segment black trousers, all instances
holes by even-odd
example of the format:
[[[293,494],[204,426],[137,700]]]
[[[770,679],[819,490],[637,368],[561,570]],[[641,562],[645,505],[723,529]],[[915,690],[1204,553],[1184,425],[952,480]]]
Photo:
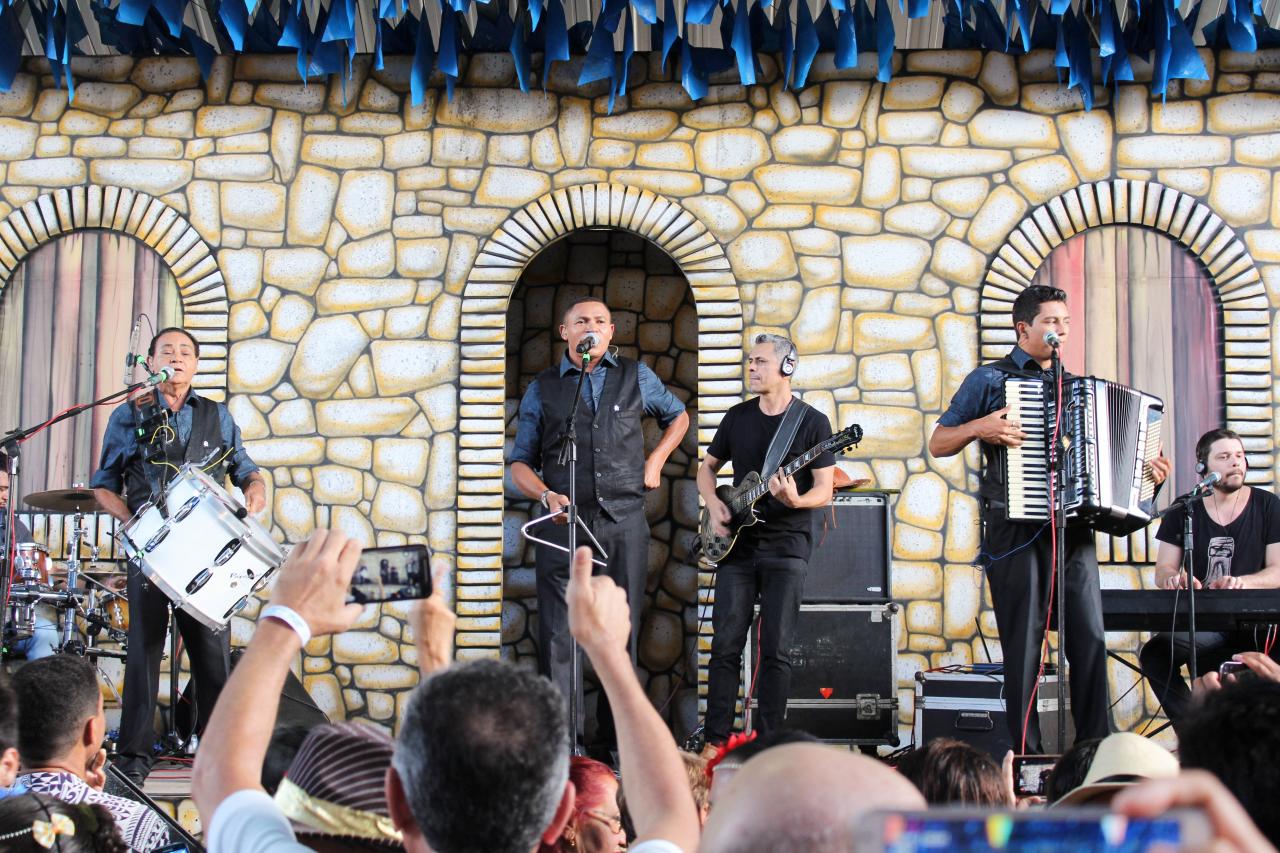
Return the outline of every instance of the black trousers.
[[[168,599],[158,587],[147,580],[137,565],[131,562],[128,566],[127,590],[129,603],[128,653],[125,664],[123,699],[119,738],[117,766],[125,773],[145,776],[150,771],[156,734],[154,719],[168,623]],[[196,707],[192,715],[197,735],[202,733],[230,673],[230,630],[214,632],[181,610],[176,613],[178,628],[189,659]]]
[[[1154,634],[1140,651],[1139,660],[1142,673],[1149,681],[1158,698],[1165,713],[1176,729],[1189,710],[1192,702],[1192,691],[1181,675],[1182,666],[1189,664],[1191,647],[1189,634],[1184,632]],[[1220,632],[1196,631],[1197,675],[1215,671],[1235,654],[1245,651],[1263,651],[1265,646],[1265,631],[1259,631],[1257,635],[1249,631]]]
[[[616,519],[604,513],[598,506],[586,505],[579,508],[579,516],[591,530],[608,556],[606,568],[594,565],[593,574],[610,576],[627,594],[630,610],[631,627],[629,644],[633,665],[636,661],[637,639],[644,608],[650,534],[643,503],[633,507],[619,511]],[[535,566],[538,609],[538,671],[552,680],[565,697],[569,697],[572,666],[572,639],[569,631],[565,593],[569,577],[570,554],[542,545],[537,545]],[[546,523],[536,532],[542,537],[566,546],[568,541],[568,526]],[[609,740],[613,731],[612,720],[606,702],[597,716],[603,739]],[[577,712],[578,731],[583,731],[585,716],[580,683]],[[577,532],[577,546],[592,545],[590,538],[580,528]]]
[[[984,553],[1001,558],[990,563],[987,570],[1004,662],[1006,711],[1010,736],[1015,752],[1038,753],[1043,752],[1037,710],[1028,708],[1038,671],[1048,616],[1050,585],[1053,570],[1050,529],[1041,525],[1006,522],[1003,509],[992,508],[985,511]],[[1066,652],[1069,669],[1072,712],[1077,740],[1106,737],[1111,731],[1108,694],[1105,636],[1103,628],[1100,588],[1093,532],[1082,528],[1069,528],[1066,535]],[[1022,746],[1024,718],[1026,722],[1025,751]]]
[[[714,631],[711,647],[705,732],[708,743],[723,743],[730,737],[734,721],[736,700],[742,679],[742,659],[757,597],[761,606],[759,637],[758,713],[752,727],[763,732],[783,727],[791,678],[791,648],[802,598],[807,562],[797,558],[732,554],[717,568],[712,622]]]

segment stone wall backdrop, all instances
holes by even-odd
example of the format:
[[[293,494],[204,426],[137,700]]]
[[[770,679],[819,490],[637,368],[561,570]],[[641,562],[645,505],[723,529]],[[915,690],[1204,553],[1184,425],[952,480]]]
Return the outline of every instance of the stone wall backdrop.
[[[648,241],[622,230],[577,231],[549,246],[528,266],[507,311],[507,436],[514,439],[519,402],[530,381],[546,366],[559,363],[565,348],[557,332],[565,306],[579,296],[596,295],[610,304],[616,329],[614,345],[621,355],[646,362],[689,409],[691,422],[697,422],[697,315],[688,283],[672,260]],[[692,730],[697,723],[697,569],[688,552],[697,530],[698,497],[694,480],[698,463],[696,431],[692,428],[666,463],[664,484],[647,495],[647,515],[651,528],[647,614],[641,627],[638,652],[641,675],[654,702],[680,737]],[[506,498],[504,558],[503,657],[536,668],[537,608],[534,568],[534,546],[520,536],[519,527],[543,509],[536,501],[527,501],[508,483]],[[660,436],[656,422],[645,422],[646,450],[651,450]],[[596,684],[588,679],[588,724],[593,724]]]
[[[584,227],[614,227],[643,236],[670,256],[688,281],[697,331],[697,447],[703,453],[722,411],[742,397],[741,340],[761,329],[790,333],[802,351],[795,387],[836,423],[861,422],[867,435],[850,468],[902,493],[895,507],[895,595],[906,603],[900,675],[903,723],[911,719],[909,689],[917,669],[982,657],[976,621],[993,633],[976,572],[975,453],[943,461],[924,456],[926,436],[967,370],[1009,342],[1008,306],[1058,244],[1073,234],[1112,222],[1159,230],[1186,248],[1204,268],[1220,301],[1225,419],[1248,435],[1254,483],[1270,487],[1276,475],[1273,337],[1280,276],[1280,53],[1203,53],[1211,79],[1174,83],[1166,101],[1150,97],[1145,80],[1097,91],[1093,112],[1057,83],[1051,51],[1016,58],[973,51],[898,52],[890,84],[875,82],[873,55],[848,72],[821,55],[803,91],[782,90],[774,57],[761,56],[761,84],[745,88],[725,76],[695,105],[654,56],[633,57],[630,92],[609,112],[604,85],[576,86],[581,60],[554,65],[543,92],[519,93],[509,56],[464,56],[464,82],[450,98],[435,88],[421,107],[409,104],[409,58],[391,56],[380,71],[358,56],[353,81],[298,81],[292,56],[218,58],[205,81],[191,59],[77,59],[74,104],[40,61],[29,61],[0,101],[0,277],[6,279],[28,251],[70,229],[103,228],[132,234],[158,250],[175,272],[186,318],[205,342],[208,391],[226,394],[254,458],[272,474],[268,525],[281,540],[298,541],[317,525],[337,525],[371,545],[426,540],[452,578],[460,657],[499,656],[503,643],[503,449],[508,421],[508,309],[527,262],[560,237]],[[347,639],[312,641],[301,664],[308,686],[330,715],[390,722],[414,678],[412,652],[399,616],[386,607]],[[1135,560],[1105,568],[1106,582],[1149,584],[1150,566]],[[687,581],[665,586],[669,613],[689,629]],[[1141,727],[1156,707],[1133,692],[1119,722]],[[663,657],[662,679],[682,670],[684,650]],[[252,631],[253,609],[233,625],[238,643]],[[1117,665],[1111,674],[1117,698],[1132,683]]]

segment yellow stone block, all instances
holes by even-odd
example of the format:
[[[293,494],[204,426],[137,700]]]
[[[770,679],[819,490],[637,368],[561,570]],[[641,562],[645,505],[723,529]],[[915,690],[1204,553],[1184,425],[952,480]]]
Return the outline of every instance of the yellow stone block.
[[[924,448],[923,417],[922,412],[911,408],[853,403],[842,403],[839,407],[841,424],[858,423],[864,428],[864,438],[856,453],[857,457],[884,460],[908,459],[920,456]],[[878,469],[877,473],[882,487],[890,488],[897,487],[883,480]]]
[[[935,531],[941,531],[946,517],[948,488],[944,480],[935,473],[919,473],[909,477],[898,500],[895,510],[895,515],[899,522]]]
[[[892,235],[881,235],[868,237],[848,237],[843,240],[842,247],[846,283],[851,286],[895,290],[914,290],[930,257],[930,246],[926,241],[911,237]]]
[[[329,400],[316,403],[316,414],[319,433],[328,436],[363,436],[394,435],[404,428],[419,410],[415,402],[409,397],[356,400]]]
[[[862,312],[854,318],[854,353],[858,355],[874,355],[880,353],[907,350],[914,350],[932,347],[935,343],[932,323],[925,318],[902,316],[894,314],[873,312]]]
[[[1012,183],[1034,204],[1041,204],[1077,185],[1079,181],[1069,161],[1060,154],[1022,162],[1010,169],[1009,176]]]
[[[946,537],[943,557],[949,562],[963,563],[974,560],[978,553],[981,532],[980,519],[980,509],[976,498],[957,492],[951,492],[948,502]]]
[[[898,524],[893,527],[894,553],[895,559],[908,560],[932,560],[941,557],[943,546],[942,534],[904,524]]]

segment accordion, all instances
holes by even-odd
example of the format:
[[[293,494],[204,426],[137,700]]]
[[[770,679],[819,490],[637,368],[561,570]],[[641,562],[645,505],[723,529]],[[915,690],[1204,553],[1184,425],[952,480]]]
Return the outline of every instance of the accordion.
[[[1146,464],[1160,453],[1163,403],[1159,398],[1113,382],[1092,377],[1072,377],[1063,381],[1064,416],[1059,426],[1061,442],[1065,447],[1065,474],[1064,506],[1068,524],[1087,526],[1111,535],[1125,535],[1144,528],[1152,519],[1156,486]],[[1011,521],[1028,522],[1049,521],[1052,497],[1049,485],[1050,455],[1055,419],[1052,388],[1040,379],[1009,377],[1004,382],[1005,400],[1027,436],[1020,447],[999,448],[1006,498],[1006,517]]]

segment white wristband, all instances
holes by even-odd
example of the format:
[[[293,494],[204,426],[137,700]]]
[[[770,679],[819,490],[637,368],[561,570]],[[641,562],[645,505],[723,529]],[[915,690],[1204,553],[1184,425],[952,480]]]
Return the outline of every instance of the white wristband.
[[[287,606],[278,604],[270,604],[262,611],[261,618],[274,618],[284,623],[296,633],[304,646],[311,640],[312,633],[308,625],[301,615]]]

